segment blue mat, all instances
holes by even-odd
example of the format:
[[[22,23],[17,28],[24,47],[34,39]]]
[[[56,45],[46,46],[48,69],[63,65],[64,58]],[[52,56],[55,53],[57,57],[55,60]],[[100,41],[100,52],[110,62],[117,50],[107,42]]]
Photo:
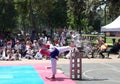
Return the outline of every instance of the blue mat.
[[[0,84],[44,84],[44,82],[40,76],[38,75],[33,66],[0,66]]]

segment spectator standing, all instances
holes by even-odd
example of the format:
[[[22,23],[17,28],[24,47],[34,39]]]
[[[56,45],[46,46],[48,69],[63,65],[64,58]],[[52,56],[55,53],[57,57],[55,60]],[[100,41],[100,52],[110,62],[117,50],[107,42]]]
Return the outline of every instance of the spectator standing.
[[[66,37],[64,33],[62,32],[61,36],[61,40],[62,46],[65,46],[66,44]]]
[[[37,40],[34,40],[32,46],[34,54],[35,55],[39,50],[39,45]]]
[[[47,42],[47,44],[51,44],[52,43],[50,37],[48,37]]]
[[[26,45],[24,41],[22,41],[21,44],[21,53],[22,57],[25,57],[26,53]]]

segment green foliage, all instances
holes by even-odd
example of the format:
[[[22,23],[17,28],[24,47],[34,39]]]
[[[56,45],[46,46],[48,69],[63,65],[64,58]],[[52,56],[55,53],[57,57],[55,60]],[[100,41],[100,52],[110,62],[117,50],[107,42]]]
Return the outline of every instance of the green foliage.
[[[29,0],[14,0],[15,7],[18,13],[18,24],[17,27],[18,25],[17,29],[18,28],[24,29],[30,26],[29,15],[29,10],[30,12],[29,7]]]
[[[83,18],[86,5],[85,4],[85,0],[75,0],[77,1],[71,0],[66,0],[67,2],[67,9],[68,23],[69,27],[74,29],[77,28],[78,29],[79,28],[83,28],[81,26],[83,25],[81,21]],[[78,30],[83,30],[81,29],[80,29]]]
[[[0,0],[0,25],[1,31],[6,31],[10,30],[11,32],[14,28],[19,29],[23,29],[27,31],[27,30],[32,28],[36,30],[38,30],[46,27],[47,28],[52,28],[65,27],[65,26],[71,29],[75,29],[79,31],[83,31],[89,33],[92,31],[96,31],[100,32],[101,26],[111,22],[113,20],[120,15],[120,9],[119,4],[120,6],[120,1],[118,0]]]
[[[120,4],[120,1],[118,0],[108,0],[109,10],[110,15],[109,13],[110,17],[114,18],[113,19],[119,16],[120,14],[120,6],[119,8]]]
[[[56,27],[56,28],[60,27],[64,28],[62,27],[66,26],[67,13],[66,12],[67,8],[66,10],[66,4],[65,0],[57,0],[54,4],[54,9],[50,12],[48,17],[50,21],[49,23],[50,23],[52,27]]]
[[[17,20],[17,11],[16,11],[12,0],[1,0],[0,3],[0,25],[1,31],[9,31],[13,30],[16,26]]]

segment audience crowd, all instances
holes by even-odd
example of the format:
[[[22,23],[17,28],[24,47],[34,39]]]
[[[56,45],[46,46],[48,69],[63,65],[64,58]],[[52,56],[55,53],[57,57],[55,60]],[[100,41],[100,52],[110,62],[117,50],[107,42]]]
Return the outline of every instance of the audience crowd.
[[[70,42],[72,42],[78,47],[83,47],[83,44],[80,43],[80,40],[85,40],[87,39],[90,43],[91,38],[87,38],[80,36],[81,35],[77,32],[73,30],[69,30],[69,31],[65,29],[61,32],[57,32],[52,35],[52,37],[43,32],[39,35],[37,35],[34,31],[31,35],[30,33],[24,35],[23,33],[14,35],[9,34],[9,33],[6,35],[1,33],[0,36],[0,60],[22,60],[22,58],[29,59],[33,59],[40,60],[44,57],[46,56],[41,55],[40,52],[39,52],[42,46],[41,47],[41,43],[44,44],[52,44],[57,47],[65,46],[69,45]],[[119,53],[120,47],[120,40],[115,44],[114,45],[110,50],[108,50],[108,46],[103,40],[99,39],[97,39],[97,48],[99,45],[99,56],[100,54],[102,58],[105,58],[104,54],[102,53],[106,52],[108,53],[107,57],[109,57],[109,54],[112,53]],[[89,52],[90,51],[91,51],[92,57],[93,59],[94,57],[94,53],[96,50],[97,49],[93,49],[93,45],[92,48],[88,46],[92,45],[90,44],[88,45],[84,48],[84,53],[85,51],[87,56],[88,55],[87,48]],[[68,59],[70,55],[70,52],[68,53],[69,52],[65,53],[64,54],[65,57],[65,54]],[[46,57],[46,59],[50,59],[48,58]]]
[[[0,35],[0,60],[22,60],[22,58],[29,59],[42,59],[43,57],[39,52],[42,46],[41,47],[41,43],[46,44],[52,44],[57,47],[63,46],[67,46],[71,40],[72,41],[77,42],[73,40],[78,39],[79,39],[79,37],[77,33],[78,32],[72,31],[74,30],[69,31],[65,29],[61,32],[58,32],[53,35],[53,37],[48,36],[46,33],[41,33],[40,35],[36,35],[35,33],[31,35],[30,34],[22,35],[22,32],[21,34],[13,35],[7,35],[7,36],[6,38],[4,34]],[[67,39],[69,38],[69,42],[68,41]]]

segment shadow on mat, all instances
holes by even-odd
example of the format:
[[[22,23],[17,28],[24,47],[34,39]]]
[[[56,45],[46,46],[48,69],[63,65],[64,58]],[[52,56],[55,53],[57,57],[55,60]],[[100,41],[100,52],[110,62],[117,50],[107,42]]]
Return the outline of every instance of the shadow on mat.
[[[46,77],[46,79],[50,80],[51,81],[59,81],[70,80],[70,78],[68,78],[58,77],[54,79],[51,79]]]
[[[110,80],[108,79],[84,79],[80,80],[77,81],[101,81]]]

